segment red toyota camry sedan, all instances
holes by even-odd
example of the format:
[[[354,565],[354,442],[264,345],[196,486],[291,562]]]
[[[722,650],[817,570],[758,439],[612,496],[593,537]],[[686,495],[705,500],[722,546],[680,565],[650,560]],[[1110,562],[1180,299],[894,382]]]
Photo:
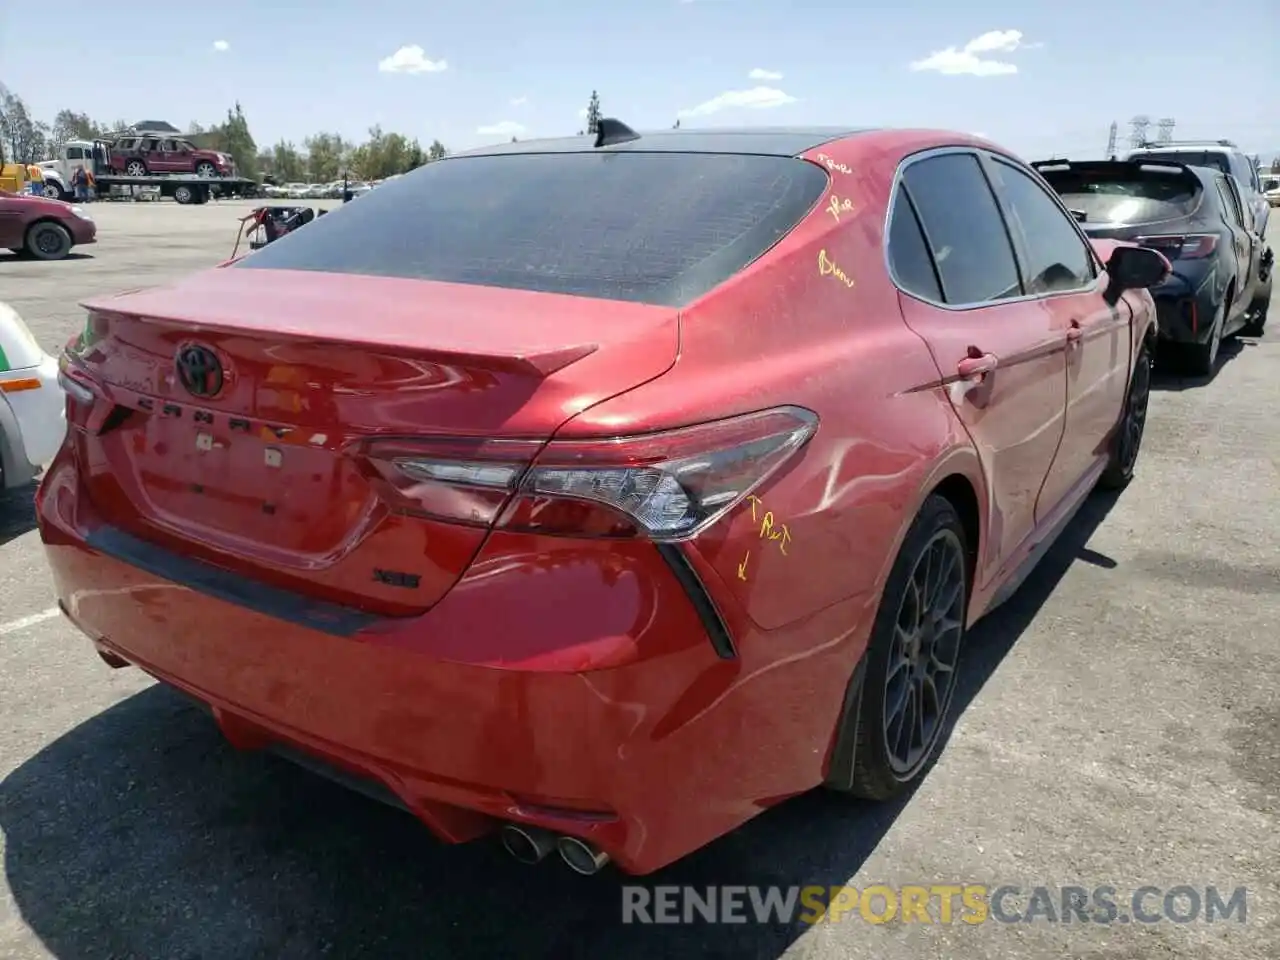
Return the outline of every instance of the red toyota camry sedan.
[[[132,664],[205,702],[234,745],[278,749],[353,783],[375,783],[449,843],[498,831],[511,854],[531,863],[554,851],[574,870],[649,873],[727,833],[772,804],[819,786],[884,799],[919,779],[937,750],[969,627],[1013,589],[1096,484],[1120,488],[1132,478],[1147,407],[1155,315],[1147,289],[1169,270],[1158,251],[1087,239],[1052,190],[1023,162],[990,142],[940,131],[772,129],[638,133],[605,119],[597,136],[503,145],[431,163],[249,255],[175,283],[88,302],[86,327],[61,360],[70,430],[38,493],[38,518],[63,609],[113,667]]]

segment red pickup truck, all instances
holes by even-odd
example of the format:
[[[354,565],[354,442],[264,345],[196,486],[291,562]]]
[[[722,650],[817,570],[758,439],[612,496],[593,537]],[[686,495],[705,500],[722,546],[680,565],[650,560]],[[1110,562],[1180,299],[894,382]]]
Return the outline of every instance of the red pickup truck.
[[[189,141],[178,137],[144,136],[133,135],[119,138],[110,146],[110,170],[132,176],[170,173],[193,174],[204,177],[225,177],[234,175],[234,162],[229,155],[196,147]]]

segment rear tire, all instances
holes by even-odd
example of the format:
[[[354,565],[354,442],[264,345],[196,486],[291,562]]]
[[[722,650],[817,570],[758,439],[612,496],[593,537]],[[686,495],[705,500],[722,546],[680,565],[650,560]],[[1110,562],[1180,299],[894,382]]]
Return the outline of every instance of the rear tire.
[[[1113,439],[1109,462],[1097,484],[1103,489],[1119,491],[1127,487],[1133,477],[1144,431],[1149,399],[1152,365],[1151,353],[1147,343],[1142,343],[1136,360],[1124,408]]]
[[[60,224],[48,221],[43,221],[32,225],[28,230],[26,236],[25,250],[33,258],[44,261],[54,261],[63,259],[70,252],[73,242],[69,232]]]
[[[185,185],[180,185],[175,188],[173,196],[176,203],[185,205],[195,202],[195,191],[192,187]]]
[[[1273,280],[1270,276],[1262,288],[1256,295],[1250,309],[1249,319],[1240,332],[1243,336],[1254,337],[1263,337],[1273,290]]]
[[[147,175],[147,169],[145,163],[140,160],[129,160],[125,166],[125,171],[126,175],[134,177],[141,177]]]
[[[852,738],[852,773],[847,792],[862,798],[884,800],[899,794],[918,781],[935,757],[944,730],[954,690],[966,629],[970,569],[964,528],[954,507],[945,497],[932,495],[914,520],[888,578],[872,630],[861,677],[861,691],[850,701],[852,712],[843,722],[856,722],[856,736]]]

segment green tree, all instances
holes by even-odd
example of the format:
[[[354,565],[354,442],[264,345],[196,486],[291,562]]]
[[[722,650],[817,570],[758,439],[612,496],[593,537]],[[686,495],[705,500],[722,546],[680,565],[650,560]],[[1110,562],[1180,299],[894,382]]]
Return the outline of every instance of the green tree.
[[[588,104],[586,118],[586,134],[593,135],[597,134],[599,121],[601,119],[600,102],[597,91],[593,90]]]
[[[105,125],[99,124],[84,113],[78,113],[69,109],[65,109],[58,112],[51,127],[50,138],[50,146],[56,152],[65,143],[72,140],[92,141],[106,136],[109,132]]]
[[[338,133],[320,133],[309,138],[303,143],[307,151],[308,171],[312,182],[323,183],[335,180],[340,177],[342,168],[350,151],[350,145]]]
[[[210,148],[230,154],[234,158],[239,174],[255,180],[259,174],[257,166],[258,149],[250,131],[241,104],[237,101],[232,109],[228,109],[226,121],[210,131],[211,138],[217,145]]]
[[[34,121],[21,97],[0,86],[0,138],[4,143],[5,151],[12,162],[25,163],[39,162],[46,159],[51,131],[47,125]]]
[[[369,129],[369,139],[351,153],[351,166],[364,179],[383,179],[394,174],[402,173],[409,169],[412,147],[409,141],[400,133],[385,133],[379,124]]]
[[[429,162],[444,158],[448,152],[444,145],[437,139],[432,141],[427,152],[427,159]]]
[[[411,140],[407,161],[408,164],[407,169],[411,170],[423,166],[427,161],[427,155],[423,150],[421,145],[417,138]]]
[[[271,167],[273,174],[280,183],[300,182],[305,177],[306,163],[297,148],[290,142],[282,140],[273,147],[271,152],[272,160]]]

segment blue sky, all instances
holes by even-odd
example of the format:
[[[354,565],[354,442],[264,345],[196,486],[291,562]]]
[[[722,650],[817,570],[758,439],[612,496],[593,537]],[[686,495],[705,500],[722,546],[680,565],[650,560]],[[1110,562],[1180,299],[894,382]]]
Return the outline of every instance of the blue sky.
[[[931,126],[981,133],[1033,159],[1055,154],[1101,155],[1111,120],[1120,120],[1122,142],[1135,114],[1177,118],[1176,137],[1230,137],[1249,151],[1280,152],[1280,19],[1273,0],[1162,0],[1158,3],[1075,0],[1066,3],[813,0],[475,0],[438,5],[409,0],[283,4],[222,0],[212,4],[168,4],[131,17],[109,2],[67,6],[67,30],[34,29],[17,3],[0,12],[0,80],[22,96],[43,120],[67,105],[105,120],[217,121],[238,98],[260,145],[328,129],[359,138],[372,123],[457,149],[499,140],[574,133],[591,89],[599,90],[605,114],[641,128],[681,125],[820,124]]]

